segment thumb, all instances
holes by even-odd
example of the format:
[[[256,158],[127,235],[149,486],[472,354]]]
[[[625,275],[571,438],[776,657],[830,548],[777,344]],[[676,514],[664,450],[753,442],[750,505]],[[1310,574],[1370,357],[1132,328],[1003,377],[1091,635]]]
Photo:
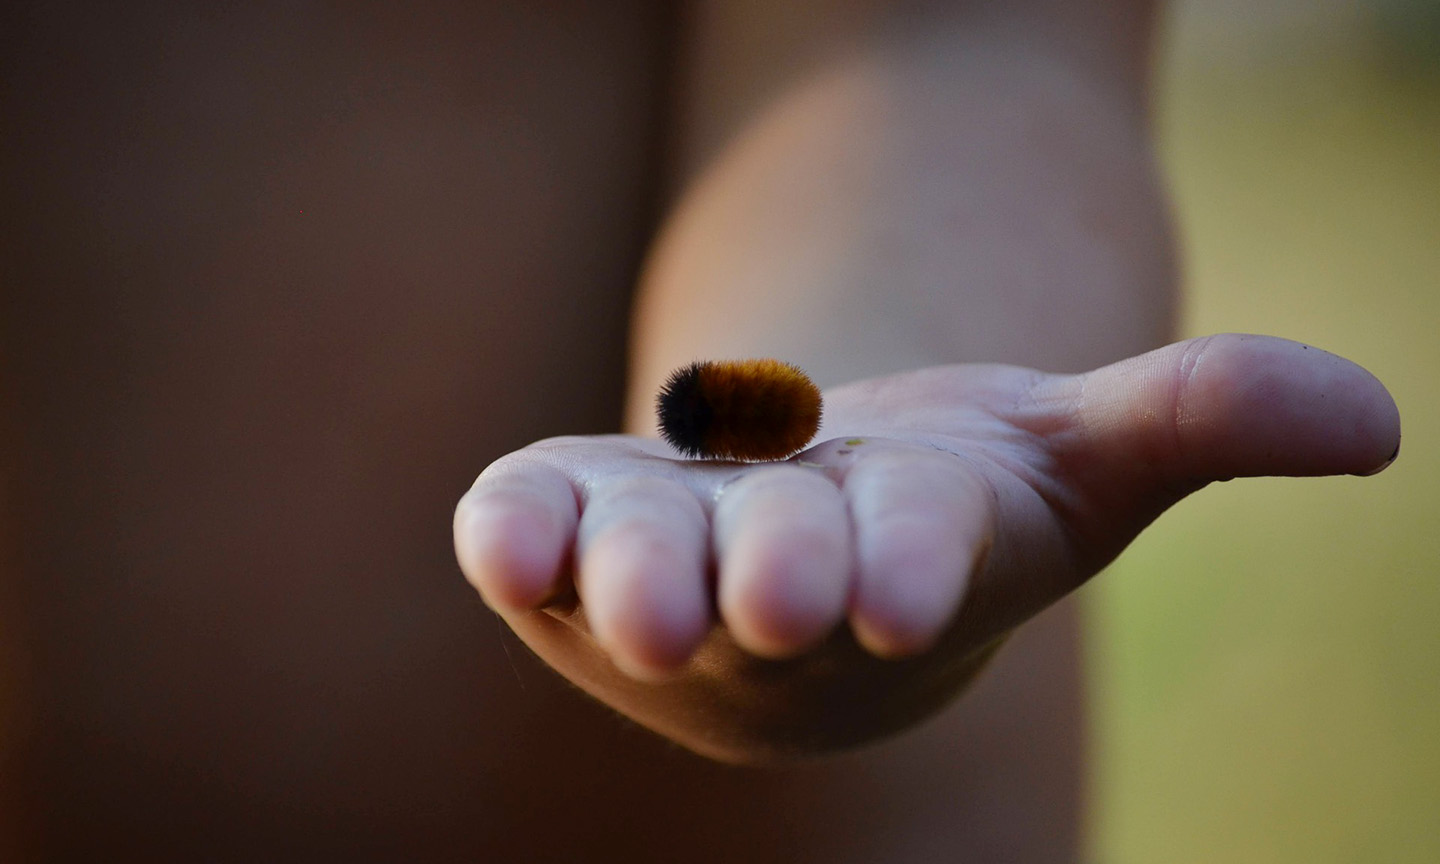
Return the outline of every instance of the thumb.
[[[1210,482],[1244,476],[1282,475],[1375,474],[1398,456],[1400,423],[1397,407],[1384,386],[1361,366],[1317,348],[1273,337],[1225,334],[1177,343],[1079,376],[1050,380],[1057,391],[1046,395],[1068,406],[1065,432],[1051,439],[1059,466],[1074,480],[1088,511],[1102,510],[1133,525],[1121,526],[1107,519],[1109,529],[1139,528],[1180,498]]]
[[[1399,453],[1400,425],[1397,407],[1383,385],[1364,368],[1337,356],[1303,344],[1272,337],[1224,334],[1177,343],[1082,376],[1075,418],[1093,450],[1092,459],[1140,462],[1169,482],[1208,481],[1244,476],[1285,475],[1371,474],[1386,466]]]

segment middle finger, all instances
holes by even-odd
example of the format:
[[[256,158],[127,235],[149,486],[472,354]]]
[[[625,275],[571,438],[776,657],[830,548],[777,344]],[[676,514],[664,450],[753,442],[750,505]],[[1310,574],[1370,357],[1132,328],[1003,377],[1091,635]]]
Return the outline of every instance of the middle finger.
[[[714,517],[715,544],[718,560],[718,601],[721,615],[738,644],[757,655],[774,658],[792,656],[817,644],[844,618],[853,567],[850,521],[840,490],[819,471],[791,465],[776,465],[749,471],[725,488],[716,506]]]

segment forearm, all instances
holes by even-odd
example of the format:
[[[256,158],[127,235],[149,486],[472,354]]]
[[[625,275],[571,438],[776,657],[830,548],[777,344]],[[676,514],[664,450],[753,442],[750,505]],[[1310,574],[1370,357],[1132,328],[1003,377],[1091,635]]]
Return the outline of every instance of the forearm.
[[[687,185],[648,262],[635,319],[629,425],[634,432],[652,428],[650,400],[660,380],[673,367],[697,358],[768,355],[800,363],[824,385],[919,366],[979,359],[1071,371],[1096,365],[1164,342],[1171,328],[1174,281],[1167,221],[1146,131],[1143,68],[1145,45],[1124,15],[1070,23],[1092,28],[1091,41],[1120,51],[1103,63],[1080,55],[1043,28],[958,12],[932,21],[910,17],[812,49],[813,63],[758,93],[754,118],[726,139],[704,115],[689,115],[688,134],[711,140],[691,148],[715,154]]]

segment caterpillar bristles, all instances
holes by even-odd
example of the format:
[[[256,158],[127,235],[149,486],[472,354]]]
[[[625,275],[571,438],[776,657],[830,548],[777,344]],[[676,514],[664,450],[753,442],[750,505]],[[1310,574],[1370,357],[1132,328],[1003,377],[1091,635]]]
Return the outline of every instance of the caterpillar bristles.
[[[737,361],[706,361],[693,363],[671,374],[656,399],[661,436],[680,452],[691,457],[744,461],[783,460],[804,448],[819,430],[822,407],[821,392],[805,373],[797,367],[771,358]]]

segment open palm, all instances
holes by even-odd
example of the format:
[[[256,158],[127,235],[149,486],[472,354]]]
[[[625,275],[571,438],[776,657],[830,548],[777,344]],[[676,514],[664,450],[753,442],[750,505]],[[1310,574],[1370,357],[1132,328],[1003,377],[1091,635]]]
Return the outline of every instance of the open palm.
[[[1357,365],[1316,349],[1279,339],[1228,335],[1181,343],[1083,375],[1049,375],[1012,366],[938,366],[829,390],[819,443],[784,463],[753,464],[683,460],[660,441],[627,435],[542,440],[498,461],[482,474],[456,511],[456,546],[462,568],[484,597],[540,655],[573,681],[632,717],[698,750],[721,756],[810,751],[857,743],[897,729],[937,709],[964,687],[1007,633],[1094,575],[1167,507],[1213,480],[1265,474],[1373,473],[1392,459],[1399,442],[1399,415],[1382,385]]]

